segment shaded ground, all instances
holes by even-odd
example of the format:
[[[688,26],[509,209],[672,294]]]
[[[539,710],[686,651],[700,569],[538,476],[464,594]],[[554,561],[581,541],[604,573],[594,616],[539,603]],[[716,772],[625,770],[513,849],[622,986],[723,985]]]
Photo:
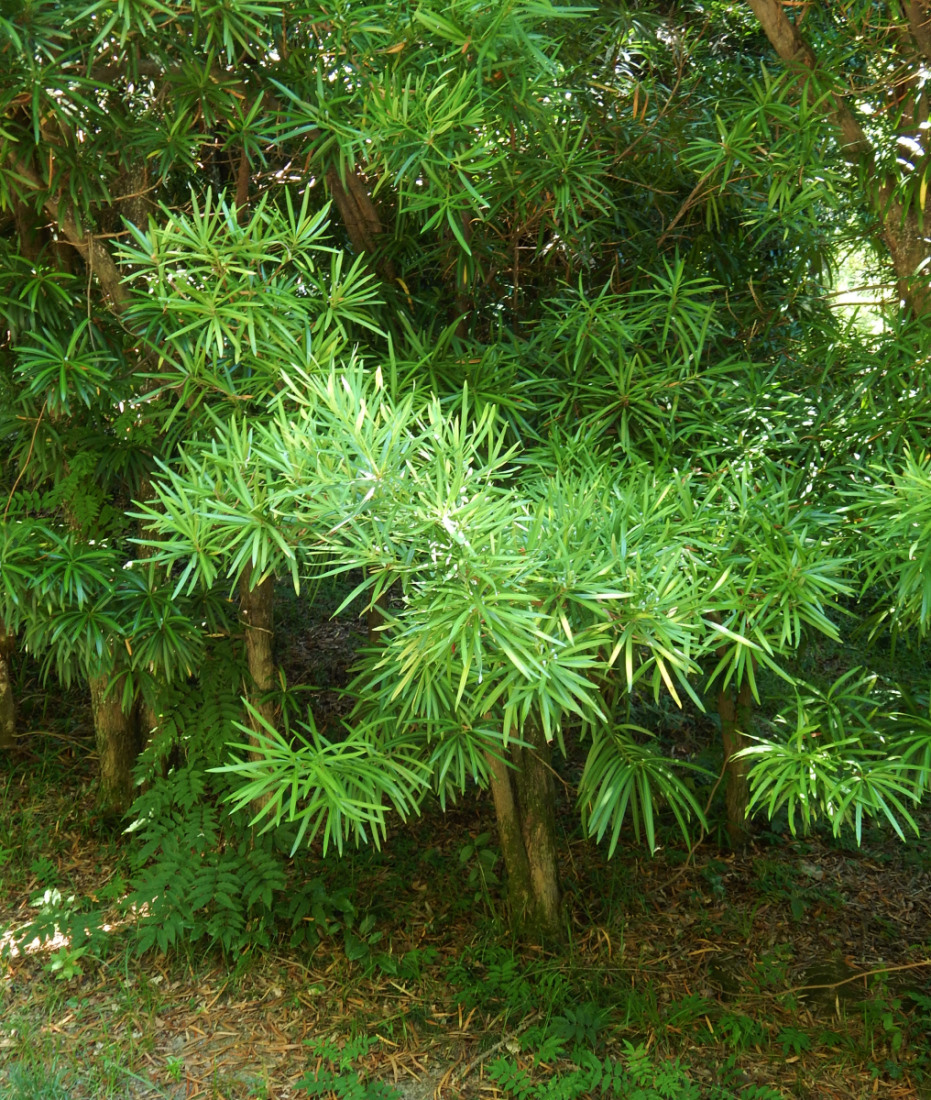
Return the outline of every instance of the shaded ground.
[[[566,1069],[566,1052],[534,1066],[542,1022],[569,1019],[603,1059],[633,1043],[644,1043],[656,1059],[681,1057],[694,1083],[748,1095],[749,1086],[771,1085],[780,1096],[917,1098],[931,1066],[931,886],[926,847],[879,842],[857,851],[770,834],[739,858],[702,847],[687,866],[677,850],[648,861],[628,851],[607,865],[588,843],[568,842],[564,870],[575,936],[566,956],[512,952],[496,934],[490,915],[496,891],[469,879],[459,856],[464,841],[488,826],[489,808],[480,804],[398,830],[392,852],[356,854],[333,872],[340,880],[355,879],[358,904],[374,913],[380,944],[352,962],[339,935],[302,956],[279,947],[239,958],[132,956],[126,934],[114,933],[113,952],[101,961],[81,960],[82,974],[58,981],[46,951],[6,961],[1,980],[0,1068],[8,1096],[283,1098],[307,1095],[298,1085],[309,1067],[396,1083],[405,1097],[508,1096],[487,1074],[501,1054],[542,1082]],[[113,874],[114,841],[93,842],[77,827],[63,834],[53,868],[64,888],[91,894]],[[3,820],[27,822],[65,802],[90,806],[89,762],[75,756],[70,789],[47,790],[43,806],[25,802],[36,784],[7,782]],[[2,897],[1,925],[21,923],[52,869],[47,856],[36,851],[37,874]],[[341,1044],[354,1035],[372,1043],[343,1066],[307,1045],[325,1037]],[[386,973],[382,950],[396,960],[395,973]],[[47,1091],[26,1091],[30,1073]],[[62,1091],[48,1091],[58,1073]]]
[[[314,950],[289,950],[286,939],[227,960],[209,952],[133,955],[131,928],[115,926],[103,957],[71,957],[64,943],[0,962],[0,1095],[6,1100],[290,1098],[314,1095],[376,1100],[382,1081],[407,1100],[460,1097],[550,1099],[560,1078],[565,1098],[611,1093],[579,1090],[573,1068],[589,1057],[605,1065],[640,1049],[661,1070],[679,1058],[697,1097],[931,1098],[931,845],[924,839],[903,845],[890,834],[867,832],[863,848],[764,831],[745,855],[721,854],[710,837],[690,857],[674,841],[653,860],[623,848],[612,861],[574,833],[577,818],[566,802],[563,868],[571,941],[566,952],[515,951],[494,916],[500,907],[491,806],[482,797],[394,830],[385,852],[362,851],[316,867],[333,893],[350,885],[360,921],[321,940]],[[16,758],[0,761],[0,930],[28,922],[45,890],[115,902],[124,888],[126,839],[109,835],[93,817],[93,763],[88,729],[77,711],[66,730],[24,735]],[[284,657],[290,682],[311,682],[327,693],[324,709],[337,716],[353,632],[331,625],[293,632]]]

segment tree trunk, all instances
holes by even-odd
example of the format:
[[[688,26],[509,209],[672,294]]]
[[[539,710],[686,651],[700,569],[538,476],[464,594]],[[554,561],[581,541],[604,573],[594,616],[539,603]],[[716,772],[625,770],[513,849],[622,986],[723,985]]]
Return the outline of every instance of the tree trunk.
[[[512,767],[488,753],[499,838],[507,874],[509,915],[512,931],[519,936],[540,941],[564,939],[563,909],[558,879],[555,830],[555,791],[550,762],[550,747],[539,729],[531,724],[522,732],[528,748],[511,747]]]
[[[386,615],[388,608],[390,596],[389,590],[386,589],[371,603],[366,613],[367,638],[370,645],[380,645],[384,641],[382,627],[386,620]]]
[[[365,184],[356,171],[348,169],[342,174],[335,168],[329,168],[325,174],[326,185],[339,212],[353,248],[358,253],[372,258],[376,272],[382,280],[393,285],[397,279],[397,274],[393,261],[379,254],[379,247],[384,231],[377,210]]]
[[[914,315],[927,315],[931,301],[931,290],[925,265],[929,254],[921,213],[913,203],[907,209],[895,198],[895,181],[878,172],[873,145],[841,94],[832,94],[832,117],[848,160],[858,165],[867,183],[866,199],[882,227],[882,234],[895,270],[899,296]],[[819,69],[817,56],[788,16],[781,0],[747,0],[772,46],[787,65],[812,73]],[[908,14],[915,46],[921,52],[931,44],[926,17],[910,4]],[[806,83],[801,81],[802,95],[808,94]]]
[[[124,713],[121,703],[121,693],[117,684],[110,691],[112,676],[88,676],[95,731],[96,748],[98,753],[100,782],[98,798],[98,806],[104,814],[124,814],[132,802],[133,783],[132,771],[137,755],[137,731],[133,712]]]
[[[15,645],[15,635],[9,632],[4,624],[0,621],[0,750],[9,750],[15,747],[15,733],[16,711],[11,672],[11,660]]]
[[[160,724],[159,716],[156,710],[144,696],[142,691],[138,691],[135,717],[139,734],[140,751],[146,749],[154,738]],[[150,477],[145,473],[140,479],[136,488],[135,500],[150,505],[155,499]],[[155,547],[139,543],[136,551],[139,559],[144,561],[153,557],[155,553]],[[139,539],[153,538],[152,533],[146,529],[144,520],[139,520],[136,524],[136,534]]]
[[[43,202],[43,209],[56,225],[60,236],[81,255],[91,273],[96,275],[104,292],[110,300],[111,308],[118,314],[124,311],[130,297],[130,292],[122,282],[122,275],[105,244],[92,233],[80,231],[73,217],[57,198],[48,195]],[[8,162],[14,171],[38,193],[42,193],[46,188],[37,174],[28,163],[11,155]]]
[[[240,610],[245,630],[245,643],[248,668],[251,682],[247,695],[251,706],[274,729],[277,725],[277,716],[275,707],[268,697],[275,687],[275,669],[273,653],[274,633],[274,579],[270,575],[251,588],[252,566],[243,571],[239,586]]]
[[[745,678],[736,695],[729,688],[720,692],[718,698],[718,712],[720,717],[726,776],[725,799],[729,840],[733,848],[740,848],[746,845],[748,839],[747,812],[749,801],[749,762],[746,758],[736,759],[734,755],[751,743],[746,735],[752,711],[752,695],[749,680]]]

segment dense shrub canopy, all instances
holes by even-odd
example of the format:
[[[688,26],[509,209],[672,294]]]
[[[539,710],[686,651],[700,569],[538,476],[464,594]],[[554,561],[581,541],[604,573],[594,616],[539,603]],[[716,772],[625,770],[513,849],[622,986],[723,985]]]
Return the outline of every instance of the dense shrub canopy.
[[[926,29],[909,8],[848,4],[841,15],[803,7],[805,40],[778,3],[578,6],[548,3],[173,3],[7,3],[0,21],[0,286],[5,322],[0,350],[1,642],[33,651],[49,675],[91,684],[104,802],[126,811],[134,758],[154,783],[135,808],[150,854],[171,836],[167,817],[208,813],[213,837],[223,797],[299,842],[380,841],[392,810],[411,815],[431,790],[442,803],[475,782],[493,789],[514,921],[551,934],[559,928],[549,749],[582,738],[590,750],[576,794],[587,833],[615,845],[628,823],[653,847],[662,806],[688,839],[705,821],[690,762],[674,762],[638,712],[649,700],[716,712],[723,740],[732,841],[739,844],[749,808],[826,819],[835,828],[877,813],[904,831],[927,782],[931,747],[923,705],[891,680],[846,670],[833,684],[803,663],[808,644],[842,646],[864,607],[877,630],[924,631],[928,622],[926,423]],[[368,609],[370,645],[355,668],[352,713],[334,730],[297,702],[274,660],[274,577],[309,592]],[[866,320],[837,304],[840,276],[854,271],[879,286]],[[218,688],[209,737],[189,701]],[[251,903],[267,905],[274,875],[258,872]]]

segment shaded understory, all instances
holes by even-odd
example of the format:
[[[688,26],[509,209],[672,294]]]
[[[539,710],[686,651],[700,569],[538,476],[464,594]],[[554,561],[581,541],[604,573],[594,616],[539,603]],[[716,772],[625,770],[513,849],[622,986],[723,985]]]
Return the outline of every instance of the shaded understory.
[[[403,1096],[569,1097],[617,1095],[618,1082],[639,1083],[643,1096],[917,1097],[931,1093],[931,855],[925,840],[906,845],[872,832],[860,850],[822,839],[760,833],[745,856],[723,855],[709,838],[692,856],[672,846],[651,860],[630,848],[607,863],[596,847],[564,832],[561,867],[572,927],[571,948],[563,955],[514,951],[494,917],[501,899],[486,799],[397,828],[384,852],[360,851],[322,865],[312,852],[293,873],[317,875],[325,887],[330,932],[313,947],[289,948],[287,936],[229,959],[196,946],[186,951],[134,955],[132,926],[115,928],[85,955],[60,943],[4,961],[0,986],[0,1085],[11,1100],[102,1098],[386,1097],[381,1081]],[[126,839],[106,835],[93,816],[93,761],[82,731],[22,739],[18,754],[0,764],[0,927],[19,927],[35,915],[37,899],[91,899],[106,912],[124,889]],[[618,1077],[594,1086],[614,1066]]]

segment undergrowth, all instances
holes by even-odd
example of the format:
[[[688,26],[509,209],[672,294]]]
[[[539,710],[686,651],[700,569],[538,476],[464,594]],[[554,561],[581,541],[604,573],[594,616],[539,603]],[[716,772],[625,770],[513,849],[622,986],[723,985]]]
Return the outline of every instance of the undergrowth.
[[[165,696],[163,725],[139,763],[130,842],[102,833],[84,811],[91,797],[89,769],[71,741],[43,743],[34,760],[9,765],[0,784],[0,895],[17,936],[7,942],[49,941],[48,949],[34,956],[43,971],[30,981],[29,1013],[46,1012],[49,1020],[73,1015],[99,979],[104,987],[118,974],[188,973],[195,984],[212,968],[226,984],[259,979],[283,957],[304,985],[329,998],[320,1016],[323,1028],[304,1053],[300,1091],[326,1100],[390,1100],[398,1093],[385,1074],[396,1050],[417,1050],[458,1020],[466,1046],[433,1054],[453,1065],[472,1066],[469,1078],[460,1082],[463,1096],[480,1076],[503,1100],[581,1100],[588,1097],[769,1100],[805,1091],[792,1069],[806,1063],[886,1090],[926,1087],[931,1079],[931,999],[921,970],[888,979],[875,975],[855,1000],[828,995],[819,1012],[790,989],[801,981],[802,952],[822,940],[837,943],[852,897],[842,877],[832,876],[831,862],[922,874],[928,866],[927,846],[893,847],[879,829],[864,833],[864,849],[818,835],[789,842],[776,823],[760,835],[753,861],[703,849],[685,866],[682,853],[668,852],[647,867],[621,851],[612,863],[585,863],[585,901],[595,911],[599,939],[578,942],[560,957],[518,950],[502,937],[498,851],[480,809],[460,809],[400,831],[390,850],[353,852],[339,863],[288,854],[290,837],[257,834],[226,806],[228,776],[209,770],[224,760],[232,722],[241,715],[231,680],[203,670],[203,694],[195,714],[182,699]],[[31,1039],[9,1024],[0,1047],[0,1093],[15,1100],[81,1100],[58,1050],[29,1055]],[[685,959],[708,951],[708,967],[686,982],[658,973],[655,956]],[[729,984],[714,969],[735,943],[749,945]],[[636,882],[658,884],[679,918],[666,918]],[[126,1019],[154,1019],[156,1008],[140,1009],[140,990],[128,997]],[[890,916],[877,911],[873,934],[902,939]],[[384,1000],[403,991],[402,1010],[385,1017]],[[9,916],[28,891],[29,922]],[[262,1091],[219,1091],[216,1096],[259,1098]],[[269,997],[276,1004],[302,986],[283,987]],[[94,1095],[124,1099],[117,1083]],[[316,967],[325,981],[304,976]]]

